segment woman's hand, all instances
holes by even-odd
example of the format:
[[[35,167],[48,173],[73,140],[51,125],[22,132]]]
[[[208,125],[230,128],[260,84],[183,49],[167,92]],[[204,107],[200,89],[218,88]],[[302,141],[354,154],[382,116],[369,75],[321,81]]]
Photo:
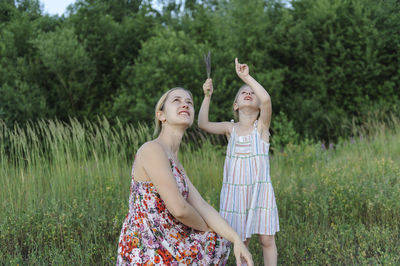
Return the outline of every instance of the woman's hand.
[[[241,240],[242,239],[237,239],[234,243],[234,256],[235,254],[236,262],[237,266],[241,266],[243,262],[246,262],[248,266],[253,266],[253,263],[252,256],[244,244]]]
[[[203,85],[203,89],[205,96],[211,97],[211,96],[213,92],[213,88],[212,79],[210,78],[208,78]]]
[[[235,58],[235,67],[237,75],[243,80],[244,79],[248,76],[249,76],[249,68],[247,64],[241,64],[239,63],[237,58]]]

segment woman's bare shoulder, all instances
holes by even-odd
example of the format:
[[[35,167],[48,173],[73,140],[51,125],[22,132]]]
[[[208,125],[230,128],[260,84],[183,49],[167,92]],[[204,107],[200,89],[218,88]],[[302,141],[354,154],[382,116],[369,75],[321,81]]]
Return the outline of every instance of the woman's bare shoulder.
[[[141,165],[144,166],[148,164],[149,163],[153,164],[155,162],[154,161],[167,159],[167,157],[163,148],[160,143],[154,140],[145,143],[137,150],[136,157],[136,163]]]

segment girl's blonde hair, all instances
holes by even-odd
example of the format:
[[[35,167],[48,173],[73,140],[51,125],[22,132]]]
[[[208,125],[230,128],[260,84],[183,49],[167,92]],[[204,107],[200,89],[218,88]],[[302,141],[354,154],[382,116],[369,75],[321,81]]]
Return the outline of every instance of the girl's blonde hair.
[[[169,90],[162,95],[158,101],[155,107],[155,127],[153,135],[154,138],[157,137],[160,132],[162,127],[162,123],[157,117],[157,112],[159,111],[163,111],[165,103],[169,95],[172,91],[179,90],[183,90],[189,94],[193,101],[193,97],[191,93],[191,92],[181,87],[176,87]]]
[[[236,103],[242,89],[247,88],[245,87],[250,87],[249,85],[245,84],[241,86],[237,92],[232,106],[233,110],[233,114],[234,118],[235,121],[239,121],[239,113],[238,108],[236,111],[234,108],[234,104]],[[260,114],[259,112],[257,119],[258,119],[258,118]]]

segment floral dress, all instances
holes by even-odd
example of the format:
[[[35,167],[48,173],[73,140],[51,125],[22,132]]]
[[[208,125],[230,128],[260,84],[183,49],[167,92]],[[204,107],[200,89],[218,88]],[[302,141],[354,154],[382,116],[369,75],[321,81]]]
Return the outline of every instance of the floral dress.
[[[133,177],[133,168],[129,202],[129,212],[124,221],[119,239],[117,265],[225,265],[229,255],[230,249],[230,242],[213,232],[204,232],[198,231],[185,225],[172,216],[153,184],[149,181],[145,182],[141,181],[135,181]],[[189,188],[186,182],[186,176],[178,168],[174,161],[170,158],[171,168],[172,172],[175,178],[180,192],[186,200],[189,194]]]

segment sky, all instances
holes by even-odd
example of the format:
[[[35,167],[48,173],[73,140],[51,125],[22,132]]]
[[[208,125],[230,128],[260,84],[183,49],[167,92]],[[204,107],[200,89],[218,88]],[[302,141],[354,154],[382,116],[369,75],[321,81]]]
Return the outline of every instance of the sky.
[[[44,12],[49,14],[52,15],[57,15],[61,16],[62,14],[66,12],[66,10],[67,6],[77,1],[75,0],[40,0],[44,7]],[[288,2],[290,1],[285,1]]]
[[[61,15],[66,12],[66,10],[67,6],[75,2],[77,0],[41,0],[39,1],[43,4],[44,10],[44,12],[49,14],[52,15]]]

